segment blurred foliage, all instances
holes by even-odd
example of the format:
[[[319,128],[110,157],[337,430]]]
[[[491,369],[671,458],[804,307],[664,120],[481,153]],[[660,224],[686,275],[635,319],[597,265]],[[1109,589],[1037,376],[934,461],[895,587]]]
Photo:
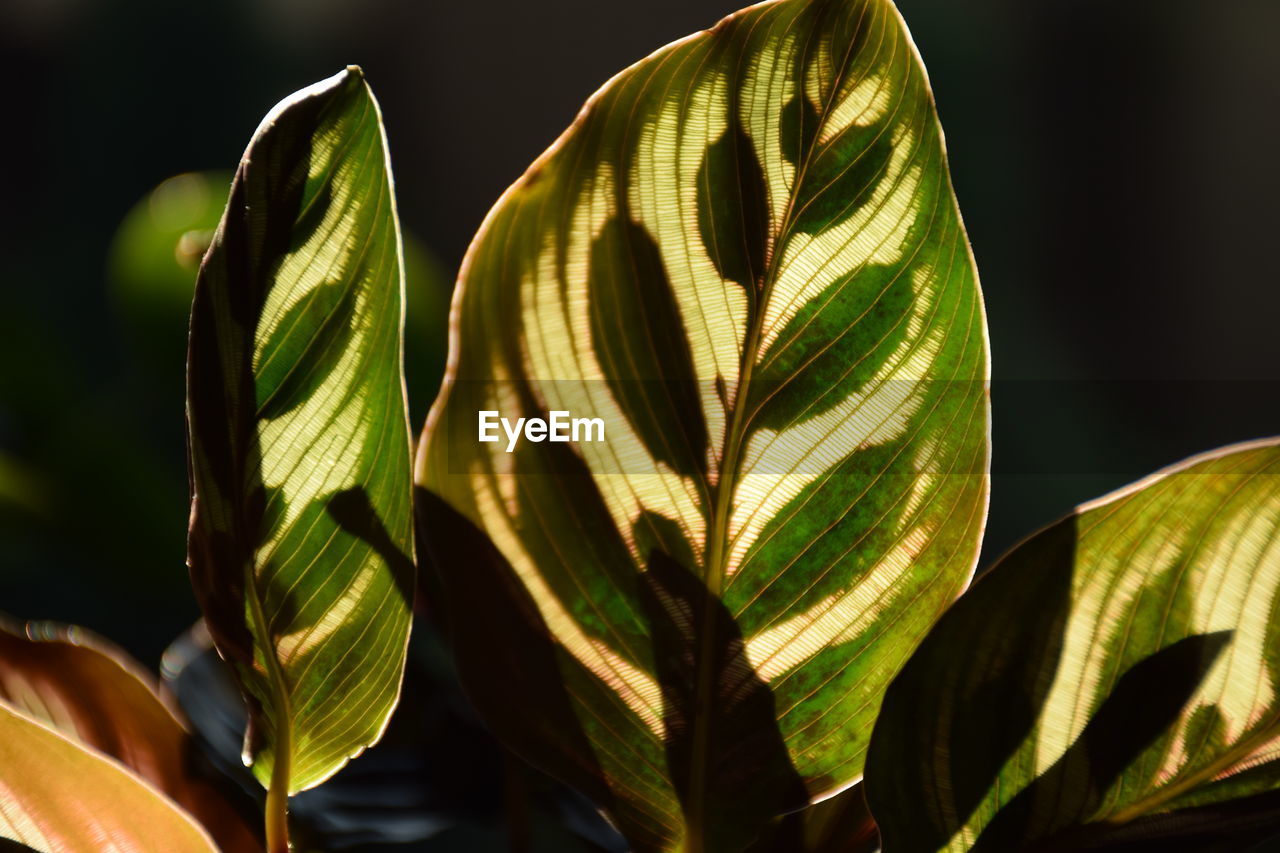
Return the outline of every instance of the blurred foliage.
[[[405,368],[408,392],[411,433],[416,434],[435,398],[446,363],[448,315],[452,281],[445,269],[425,245],[406,232],[403,236],[404,265],[406,285]]]
[[[125,342],[134,352],[138,367],[168,387],[181,383],[185,361],[186,331],[196,272],[221,217],[231,179],[230,172],[185,173],[167,179],[140,200],[124,217],[112,241],[108,263],[108,274],[114,306],[122,322]]]
[[[231,172],[211,171],[177,175],[162,182],[127,213],[112,241],[108,263],[109,284],[127,345],[134,350],[138,368],[168,388],[180,387],[185,357],[187,324],[196,272],[220,219],[232,176]],[[406,292],[406,365],[411,405],[411,424],[417,425],[424,418],[443,372],[447,346],[447,320],[451,282],[442,265],[421,242],[406,234],[404,241]]]

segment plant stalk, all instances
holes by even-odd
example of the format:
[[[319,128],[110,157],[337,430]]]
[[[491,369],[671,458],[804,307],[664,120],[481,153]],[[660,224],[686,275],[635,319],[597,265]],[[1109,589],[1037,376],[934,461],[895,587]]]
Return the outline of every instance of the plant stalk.
[[[288,804],[290,780],[291,728],[288,722],[288,699],[282,684],[277,682],[277,700],[283,710],[284,722],[278,728],[273,760],[271,777],[265,805],[265,837],[267,853],[290,853],[290,844],[288,832]]]
[[[273,766],[272,777],[265,805],[265,826],[266,846],[268,853],[289,853],[290,849],[287,820],[288,798],[288,762],[277,760]]]
[[[269,644],[263,653],[266,671],[275,694],[276,734],[272,760],[272,770],[265,806],[265,840],[267,853],[290,853],[288,829],[288,803],[291,775],[291,702],[283,671]],[[269,636],[252,564],[246,564],[246,587],[250,618],[256,625],[258,638],[264,638]]]

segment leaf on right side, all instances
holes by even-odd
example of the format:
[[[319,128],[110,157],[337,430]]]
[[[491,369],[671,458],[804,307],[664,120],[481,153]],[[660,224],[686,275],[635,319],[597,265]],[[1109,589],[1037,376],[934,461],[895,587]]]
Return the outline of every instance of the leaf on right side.
[[[1025,541],[997,563],[942,619],[889,689],[872,740],[867,763],[867,792],[887,852],[1097,849],[1109,837],[1141,835],[1144,825],[1165,827],[1195,806],[1197,827],[1207,808],[1277,789],[1280,725],[1280,438],[1229,447],[1194,458],[1090,504]]]

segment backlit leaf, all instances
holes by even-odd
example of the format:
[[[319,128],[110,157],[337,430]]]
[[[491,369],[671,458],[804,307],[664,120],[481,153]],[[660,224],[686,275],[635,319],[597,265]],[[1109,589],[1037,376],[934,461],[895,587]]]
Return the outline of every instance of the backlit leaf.
[[[1225,803],[1279,788],[1275,767],[1280,748],[1280,444],[1272,440],[1228,448],[1189,460],[1092,503],[1027,540],[993,566],[938,624],[892,685],[885,699],[868,760],[868,795],[888,852],[1090,849],[1081,839],[1133,836],[1250,817],[1190,808]],[[1165,850],[1199,849],[1169,840]]]
[[[491,212],[466,259],[455,304],[451,373],[431,415],[417,462],[425,540],[439,572],[463,677],[481,710],[511,745],[589,793],[614,816],[637,849],[741,850],[773,816],[856,782],[882,693],[897,668],[970,578],[986,504],[987,432],[985,325],[975,270],[949,181],[943,144],[924,70],[895,7],[887,0],[783,0],[751,7],[642,61],[614,78]],[[547,441],[478,441],[481,410],[514,420],[558,411],[603,421],[604,440]]]
[[[231,662],[251,708],[245,754],[265,785],[279,761],[290,794],[319,784],[380,737],[398,697],[410,619],[413,582],[409,448],[401,363],[403,296],[398,225],[379,109],[359,70],[352,68],[286,99],[264,120],[240,163],[225,215],[202,266],[193,308],[188,374],[188,408],[193,496],[189,557],[193,583],[220,653]]]
[[[193,819],[155,789],[106,756],[78,744],[0,701],[0,838],[12,839],[42,853],[111,850],[121,853],[154,853],[161,850],[173,853],[217,853],[217,847]]]
[[[115,759],[163,793],[201,822],[224,853],[262,850],[253,803],[229,780],[221,779],[201,756],[190,733],[157,691],[155,680],[125,653],[80,628],[30,622],[23,631],[5,621],[0,622],[0,700],[79,743]]]

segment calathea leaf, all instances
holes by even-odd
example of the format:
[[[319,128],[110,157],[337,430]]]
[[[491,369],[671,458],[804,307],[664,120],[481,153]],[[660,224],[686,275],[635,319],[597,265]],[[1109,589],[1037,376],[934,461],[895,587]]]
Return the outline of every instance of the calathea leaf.
[[[224,853],[248,853],[262,850],[253,801],[204,761],[189,731],[157,689],[156,679],[119,649],[82,628],[45,623],[28,623],[23,627],[6,619],[0,620],[0,700],[81,745],[116,760],[171,799],[199,821]]]
[[[975,271],[949,182],[944,148],[924,70],[889,0],[784,0],[752,7],[660,51],[615,77],[491,212],[466,259],[455,304],[450,377],[429,418],[417,462],[423,530],[436,566],[464,681],[488,720],[516,749],[586,791],[610,811],[637,849],[738,850],[772,817],[856,782],[882,692],[914,646],[970,579],[987,500],[986,326]],[[599,419],[604,434],[533,428],[516,441],[479,442],[478,421],[484,411],[506,418]]]
[[[101,753],[85,747],[0,700],[0,838],[10,839],[42,853],[102,850],[104,839],[110,839],[111,849],[125,853],[150,853],[161,850],[177,853],[217,853],[218,848],[195,820],[148,783]]]
[[[408,437],[400,357],[403,304],[399,236],[385,141],[378,108],[359,70],[351,68],[285,100],[264,120],[242,159],[224,216],[200,271],[193,308],[188,373],[188,412],[193,500],[188,556],[194,586],[219,651],[231,663],[251,709],[245,753],[259,779],[276,791],[294,793],[318,784],[379,738],[397,700],[410,621],[413,580]]]
[[[888,852],[1091,849],[1085,841],[1112,836],[1133,842],[1140,819],[1173,813],[1176,819],[1149,821],[1150,831],[1200,827],[1206,819],[1250,825],[1239,815],[1202,809],[1279,788],[1275,771],[1280,730],[1280,442],[1273,440],[1227,448],[1183,463],[1089,505],[1027,540],[993,566],[938,624],[888,690],[866,765],[868,795]],[[1196,849],[1167,839],[1166,849]]]

